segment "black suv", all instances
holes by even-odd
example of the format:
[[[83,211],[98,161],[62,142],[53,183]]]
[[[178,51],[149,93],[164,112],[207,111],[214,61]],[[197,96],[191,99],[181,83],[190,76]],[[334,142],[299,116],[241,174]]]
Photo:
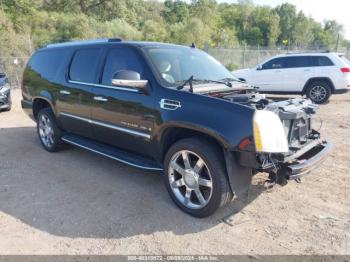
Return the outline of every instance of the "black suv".
[[[193,216],[202,217],[208,216],[246,190],[251,183],[252,175],[258,172],[269,172],[271,183],[283,183],[300,178],[316,167],[329,151],[331,144],[320,140],[320,134],[311,128],[311,118],[318,108],[308,100],[296,99],[276,102],[265,98],[254,89],[234,78],[228,70],[208,54],[193,47],[159,43],[123,41],[118,39],[99,40],[53,44],[38,50],[31,58],[24,72],[22,108],[37,122],[37,131],[43,147],[50,152],[56,151],[65,143],[71,144],[136,167],[148,170],[163,171],[165,184],[171,197],[180,208]]]

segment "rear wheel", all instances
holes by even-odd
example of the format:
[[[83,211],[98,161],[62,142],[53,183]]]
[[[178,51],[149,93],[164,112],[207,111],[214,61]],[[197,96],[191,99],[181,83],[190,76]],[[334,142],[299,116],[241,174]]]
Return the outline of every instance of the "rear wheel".
[[[328,101],[330,96],[331,96],[331,88],[329,84],[325,81],[315,81],[311,83],[307,89],[306,94],[307,97],[313,101],[311,102],[313,102],[317,104],[322,104]]]
[[[56,123],[56,121],[51,109],[49,108],[44,108],[39,111],[37,118],[37,130],[39,138],[41,142],[41,143],[46,150],[50,152],[54,152],[59,150],[62,144],[61,137],[61,132]]]
[[[232,194],[227,180],[224,162],[222,159],[220,150],[210,143],[202,141],[197,138],[189,138],[178,141],[170,148],[165,158],[164,173],[165,184],[170,195],[174,202],[184,211],[192,216],[201,217],[206,217],[214,213],[219,207],[224,205],[232,199]]]

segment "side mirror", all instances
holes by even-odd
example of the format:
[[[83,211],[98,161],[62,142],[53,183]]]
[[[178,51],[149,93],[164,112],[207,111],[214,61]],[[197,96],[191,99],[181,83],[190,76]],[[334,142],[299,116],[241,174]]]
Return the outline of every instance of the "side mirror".
[[[126,70],[122,70],[117,72],[113,75],[112,81],[112,85],[114,86],[118,86],[129,87],[139,89],[144,89],[146,88],[148,84],[148,80],[141,80],[140,74],[134,71]]]
[[[263,70],[263,68],[261,64],[259,64],[256,69],[257,70]]]

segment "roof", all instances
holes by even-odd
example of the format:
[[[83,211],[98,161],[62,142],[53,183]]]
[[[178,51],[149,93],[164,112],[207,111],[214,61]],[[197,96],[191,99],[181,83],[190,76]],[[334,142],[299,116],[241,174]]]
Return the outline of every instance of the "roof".
[[[57,43],[49,44],[42,49],[51,48],[67,47],[76,46],[92,45],[101,44],[105,44],[122,43],[129,44],[137,46],[179,46],[177,47],[182,46],[169,43],[152,42],[140,41],[123,41],[122,39],[116,38],[105,38],[103,39],[94,39],[88,40],[70,41]]]

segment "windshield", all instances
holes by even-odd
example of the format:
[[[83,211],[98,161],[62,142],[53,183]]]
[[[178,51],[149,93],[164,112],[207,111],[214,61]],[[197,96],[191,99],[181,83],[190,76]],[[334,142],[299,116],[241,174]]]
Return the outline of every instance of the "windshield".
[[[233,75],[220,63],[208,54],[198,49],[187,47],[151,47],[146,49],[146,53],[155,67],[159,76],[164,84],[169,87],[173,87],[177,84],[181,83],[188,79],[192,76],[196,79],[202,79],[218,81],[224,79],[235,79]]]

